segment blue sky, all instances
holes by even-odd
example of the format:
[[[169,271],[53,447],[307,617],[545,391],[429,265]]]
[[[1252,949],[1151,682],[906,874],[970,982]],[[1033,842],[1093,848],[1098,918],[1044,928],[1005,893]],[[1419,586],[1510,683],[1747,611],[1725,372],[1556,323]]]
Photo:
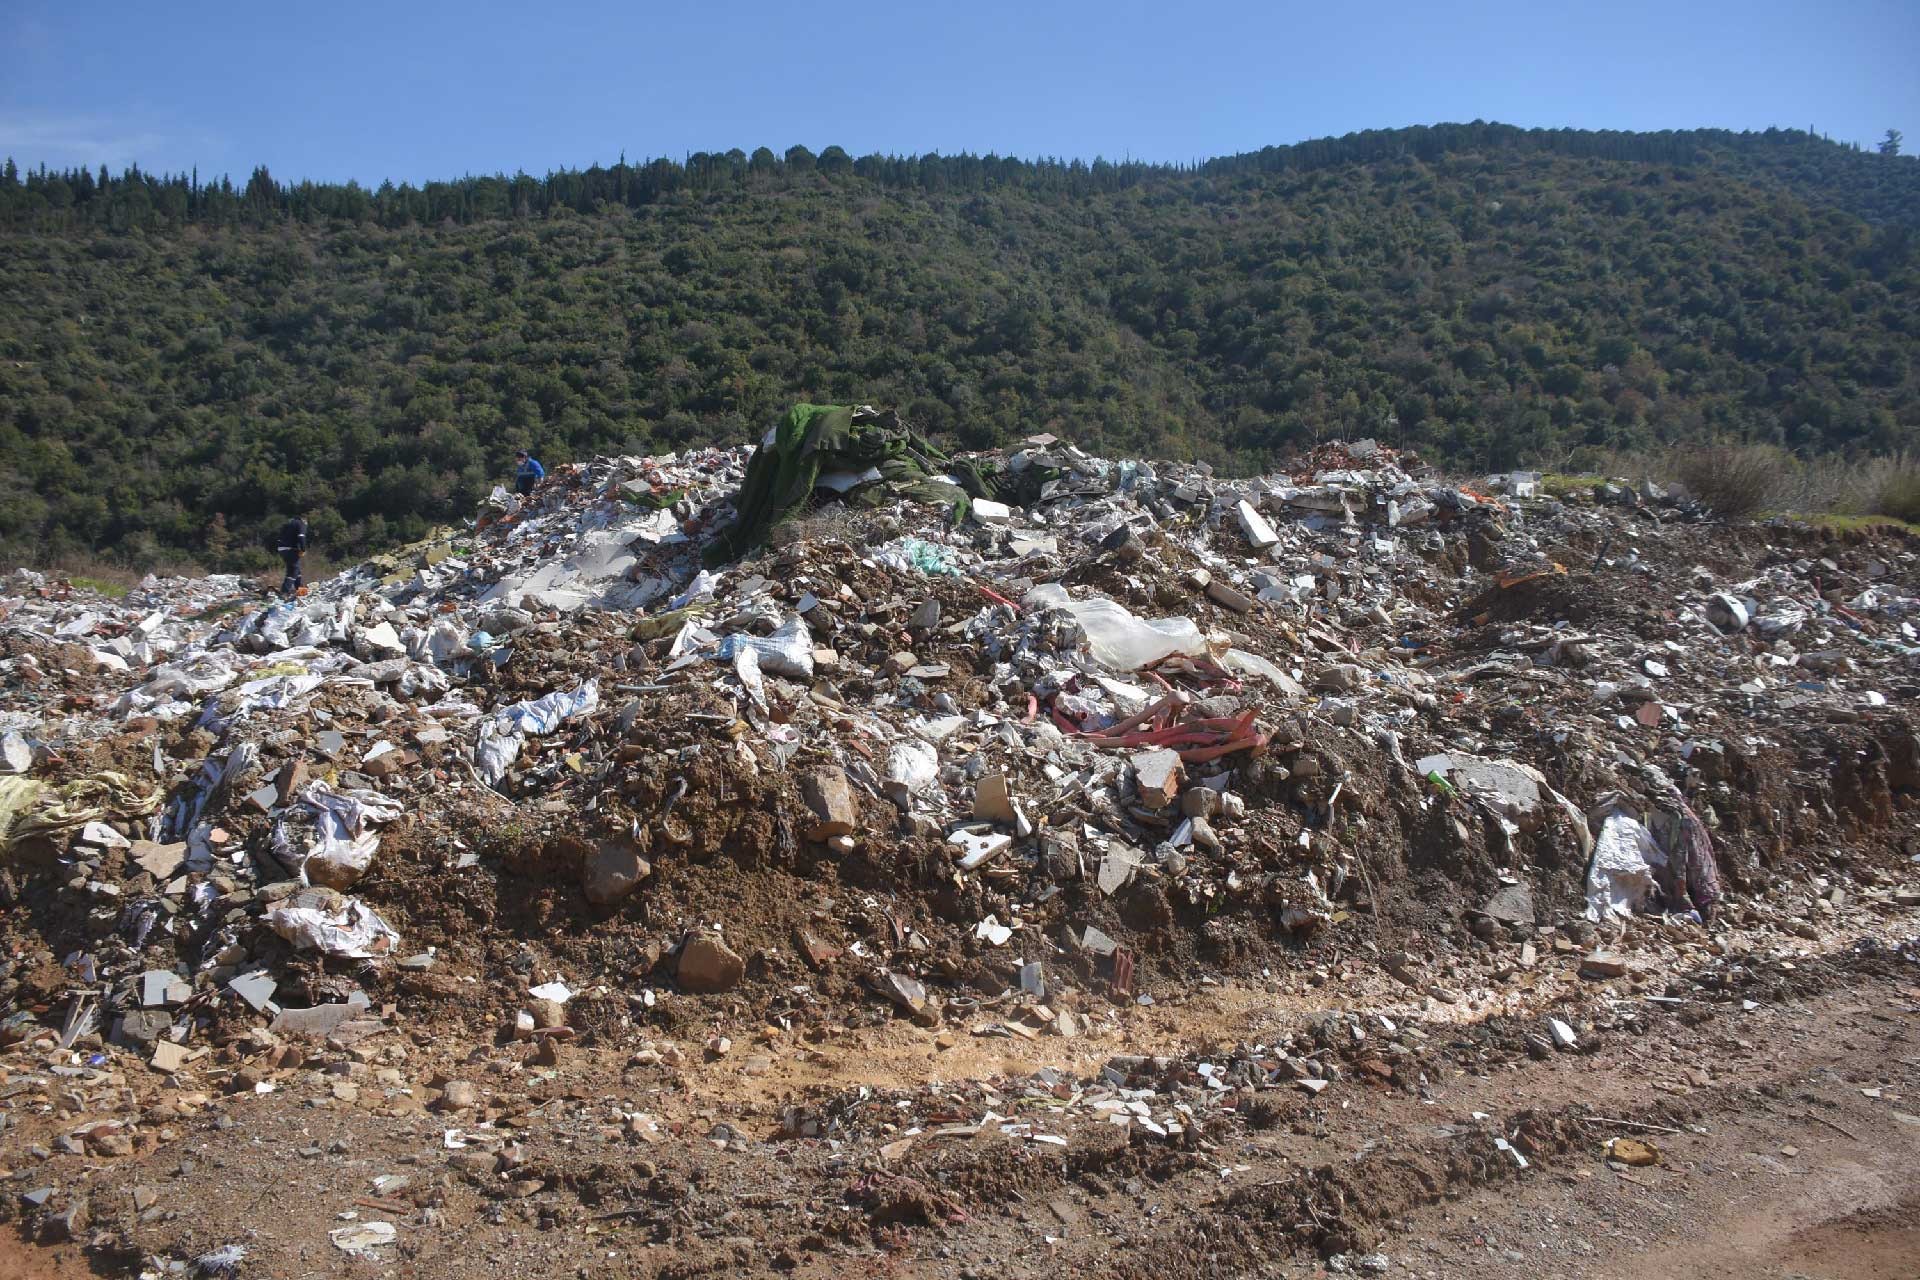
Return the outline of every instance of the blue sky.
[[[700,150],[840,144],[852,153],[953,151],[1182,161],[1367,128],[1481,118],[1531,126],[1618,128],[1813,126],[1837,139],[1873,145],[1890,125],[1920,139],[1920,0],[1620,0],[1614,3],[1232,2],[834,3],[419,3],[123,3],[118,0],[6,0],[0,7],[0,151],[25,166],[82,164],[243,175],[262,162],[279,178],[420,180],[523,168],[529,172]]]

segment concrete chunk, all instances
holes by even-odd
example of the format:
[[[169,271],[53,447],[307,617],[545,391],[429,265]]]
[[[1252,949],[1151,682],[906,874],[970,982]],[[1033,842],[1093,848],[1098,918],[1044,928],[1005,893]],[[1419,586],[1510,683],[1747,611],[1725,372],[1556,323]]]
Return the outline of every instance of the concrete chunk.
[[[187,854],[187,846],[185,842],[162,844],[144,840],[137,840],[132,843],[131,856],[136,865],[159,881],[163,881],[171,877],[185,861]]]
[[[1160,809],[1169,806],[1178,798],[1183,777],[1182,765],[1178,752],[1168,749],[1158,749],[1138,753],[1132,759],[1131,764],[1135,774],[1136,788],[1142,804],[1151,809]]]
[[[1257,550],[1264,550],[1277,544],[1280,540],[1270,523],[1248,501],[1242,500],[1237,504],[1237,513],[1242,528],[1250,544]]]
[[[996,772],[983,775],[976,784],[973,812],[974,819],[997,822],[1011,823],[1017,820],[1005,774]]]
[[[1207,596],[1217,604],[1236,613],[1246,613],[1252,610],[1253,601],[1243,593],[1219,579],[1213,579],[1206,589]]]

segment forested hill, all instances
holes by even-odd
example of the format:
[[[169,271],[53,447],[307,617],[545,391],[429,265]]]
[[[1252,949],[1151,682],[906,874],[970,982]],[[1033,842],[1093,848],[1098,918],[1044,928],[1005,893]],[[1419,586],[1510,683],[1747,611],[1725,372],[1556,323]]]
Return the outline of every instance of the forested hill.
[[[1828,144],[1804,133],[1583,133],[1476,124],[1364,134],[1177,167],[763,152],[382,189],[279,183],[260,170],[243,186],[145,174],[0,174],[0,561],[109,549],[137,563],[164,549],[232,565],[257,552],[264,527],[299,505],[336,557],[386,544],[467,512],[524,442],[551,464],[605,449],[654,450],[754,436],[794,398],[894,404],[936,436],[970,447],[1046,429],[1107,453],[1198,454],[1235,466],[1259,466],[1326,435],[1377,435],[1466,467],[1578,463],[1581,454],[1732,436],[1845,454],[1913,447],[1920,429],[1920,162]]]

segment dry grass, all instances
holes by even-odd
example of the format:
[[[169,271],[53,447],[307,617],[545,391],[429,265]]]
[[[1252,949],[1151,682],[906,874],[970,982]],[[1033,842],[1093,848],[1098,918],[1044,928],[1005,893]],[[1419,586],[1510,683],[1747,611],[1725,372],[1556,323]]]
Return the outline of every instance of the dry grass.
[[[1634,482],[1648,479],[1677,488],[1728,519],[1747,519],[1769,513],[1887,519],[1920,524],[1920,457],[1907,452],[1855,460],[1827,457],[1804,459],[1772,445],[1722,443],[1704,446],[1675,447],[1657,455],[1612,454],[1599,459],[1595,471]],[[1589,476],[1559,477],[1568,489],[1588,480]]]

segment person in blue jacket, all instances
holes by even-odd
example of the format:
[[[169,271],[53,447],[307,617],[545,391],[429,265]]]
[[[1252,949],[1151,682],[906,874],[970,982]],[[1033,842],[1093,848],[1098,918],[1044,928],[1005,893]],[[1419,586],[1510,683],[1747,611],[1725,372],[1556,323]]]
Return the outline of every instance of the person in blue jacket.
[[[514,474],[516,492],[523,497],[531,495],[536,484],[545,477],[546,472],[540,462],[530,456],[527,450],[523,449],[516,452],[516,468]]]

